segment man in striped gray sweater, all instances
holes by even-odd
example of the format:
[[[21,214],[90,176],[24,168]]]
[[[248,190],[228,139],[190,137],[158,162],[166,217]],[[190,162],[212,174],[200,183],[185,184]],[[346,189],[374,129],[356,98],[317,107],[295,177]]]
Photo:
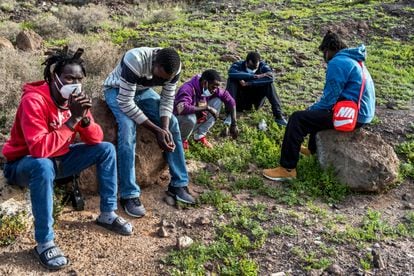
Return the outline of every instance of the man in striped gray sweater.
[[[136,181],[135,166],[136,125],[142,125],[155,134],[158,143],[165,153],[171,176],[171,180],[167,193],[179,201],[191,204],[195,202],[187,187],[189,182],[178,122],[172,112],[176,86],[179,79],[181,68],[180,56],[173,48],[155,48],[143,47],[132,49],[126,52],[120,61],[104,82],[105,100],[115,116],[118,126],[118,145],[117,149],[118,159],[118,172],[121,198],[120,203],[128,215],[135,217],[142,217],[145,213],[145,209],[139,200],[140,188]],[[162,86],[161,95],[157,94],[151,87]]]

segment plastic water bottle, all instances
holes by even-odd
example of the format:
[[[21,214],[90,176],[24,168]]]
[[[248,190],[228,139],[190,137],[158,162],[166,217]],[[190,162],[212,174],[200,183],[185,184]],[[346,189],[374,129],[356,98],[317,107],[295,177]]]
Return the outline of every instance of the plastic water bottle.
[[[267,124],[265,120],[263,119],[262,118],[258,125],[258,129],[262,131],[266,131],[267,129]]]

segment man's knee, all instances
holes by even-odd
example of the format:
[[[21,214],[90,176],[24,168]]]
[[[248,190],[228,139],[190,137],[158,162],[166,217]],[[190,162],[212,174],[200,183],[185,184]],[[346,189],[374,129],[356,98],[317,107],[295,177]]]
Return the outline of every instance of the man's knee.
[[[109,142],[104,141],[100,143],[95,145],[95,146],[98,150],[98,152],[107,154],[116,156],[115,155],[115,148],[113,144]]]
[[[33,175],[36,175],[41,176],[46,179],[53,180],[55,177],[55,172],[54,163],[51,159],[47,158],[33,158],[31,161],[31,166],[32,170],[31,171]]]

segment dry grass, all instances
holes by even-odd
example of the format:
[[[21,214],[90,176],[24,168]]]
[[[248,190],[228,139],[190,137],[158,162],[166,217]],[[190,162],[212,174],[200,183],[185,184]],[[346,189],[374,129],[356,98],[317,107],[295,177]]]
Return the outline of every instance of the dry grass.
[[[38,33],[40,35],[45,39],[52,38],[61,38],[66,36],[72,31],[64,25],[63,25],[55,15],[49,13],[47,14],[40,14],[34,17],[33,21],[33,25],[34,31]]]
[[[86,33],[98,30],[101,25],[109,18],[109,14],[108,9],[104,6],[91,4],[78,8],[71,6],[61,6],[59,10],[56,14],[66,26],[68,28],[76,32],[81,33]]]
[[[13,122],[16,109],[19,103],[23,84],[27,82],[35,81],[43,78],[43,70],[40,65],[43,57],[29,53],[6,49],[0,49],[0,91],[2,92],[0,95],[0,128],[9,131]]]
[[[20,25],[17,23],[10,21],[5,21],[0,23],[0,36],[3,37],[7,38],[9,40],[13,43],[15,43],[17,34],[21,31]]]

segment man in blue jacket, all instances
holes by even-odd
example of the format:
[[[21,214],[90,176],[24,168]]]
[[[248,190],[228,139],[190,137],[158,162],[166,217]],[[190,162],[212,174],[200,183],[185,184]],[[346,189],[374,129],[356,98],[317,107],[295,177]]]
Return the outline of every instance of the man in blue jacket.
[[[294,112],[290,118],[285,133],[282,146],[280,163],[280,167],[263,170],[263,175],[267,178],[273,180],[282,180],[296,177],[296,166],[299,159],[299,153],[302,152],[301,145],[306,135],[310,134],[308,149],[308,153],[316,153],[315,135],[319,131],[327,129],[333,129],[333,114],[332,109],[335,103],[341,100],[350,100],[358,102],[362,81],[362,70],[364,70],[366,80],[361,99],[361,103],[357,121],[357,128],[372,121],[375,111],[375,90],[373,81],[365,65],[357,63],[365,61],[366,55],[365,45],[362,45],[356,48],[348,48],[338,35],[330,31],[328,31],[319,47],[324,59],[327,63],[326,80],[322,96],[317,102],[310,106],[307,110]]]
[[[250,110],[253,105],[256,110],[263,106],[266,97],[270,102],[275,122],[282,126],[286,126],[287,122],[283,116],[279,97],[276,93],[275,87],[273,83],[274,77],[271,69],[265,62],[260,60],[260,55],[256,52],[249,52],[245,61],[238,61],[232,64],[228,72],[228,78],[226,90],[228,90],[232,96],[236,101],[237,111]]]

